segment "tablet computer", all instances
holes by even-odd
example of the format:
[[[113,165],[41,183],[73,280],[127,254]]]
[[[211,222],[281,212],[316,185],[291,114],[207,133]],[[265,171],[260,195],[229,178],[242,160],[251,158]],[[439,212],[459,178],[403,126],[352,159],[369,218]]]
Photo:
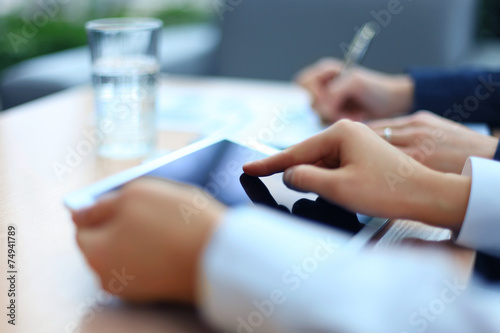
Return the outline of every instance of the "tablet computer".
[[[225,139],[209,138],[191,145],[158,159],[133,168],[96,183],[88,187],[70,194],[65,199],[66,206],[72,210],[77,210],[94,204],[99,197],[108,192],[118,189],[125,184],[138,178],[147,176],[171,180],[195,186],[207,192],[215,198],[229,207],[238,205],[253,204],[263,205],[281,211],[285,214],[290,214],[341,229],[360,236],[361,244],[375,234],[388,220],[359,216],[325,200],[312,193],[303,193],[287,188],[283,182],[281,173],[266,177],[253,177],[243,173],[242,166],[247,162],[257,160],[278,152],[278,150],[263,145],[256,148],[251,148],[239,143]]]

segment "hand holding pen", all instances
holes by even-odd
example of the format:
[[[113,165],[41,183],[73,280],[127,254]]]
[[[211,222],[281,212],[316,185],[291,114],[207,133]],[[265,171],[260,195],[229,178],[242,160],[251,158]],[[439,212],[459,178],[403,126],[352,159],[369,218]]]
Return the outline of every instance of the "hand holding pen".
[[[364,68],[359,66],[365,55],[376,32],[371,24],[367,22],[358,32],[350,45],[343,61],[333,58],[323,59],[303,70],[297,77],[297,82],[311,94],[312,107],[318,114],[324,123],[330,124],[344,118],[363,122],[368,120],[391,117],[408,113],[413,103],[413,81],[406,75],[389,75]]]

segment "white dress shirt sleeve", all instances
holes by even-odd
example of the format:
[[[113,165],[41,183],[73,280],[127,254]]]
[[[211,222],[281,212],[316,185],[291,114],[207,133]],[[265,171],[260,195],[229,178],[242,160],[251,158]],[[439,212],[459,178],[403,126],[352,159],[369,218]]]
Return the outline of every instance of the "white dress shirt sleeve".
[[[456,240],[458,244],[492,254],[498,256],[500,255],[500,162],[490,160],[476,157],[472,157],[467,160],[462,175],[472,176],[471,190],[467,209],[461,230]]]
[[[350,237],[343,233],[261,208],[243,207],[230,210],[208,246],[203,259],[200,280],[200,303],[202,314],[214,326],[227,332],[247,333],[310,332],[404,333],[417,332],[476,332],[480,324],[482,332],[496,332],[500,326],[500,298],[498,294],[484,296],[477,292],[468,292],[457,277],[457,270],[448,264],[451,260],[438,252],[426,253],[415,253],[401,248],[396,252],[367,251],[355,254],[342,252],[341,247],[348,242]]]

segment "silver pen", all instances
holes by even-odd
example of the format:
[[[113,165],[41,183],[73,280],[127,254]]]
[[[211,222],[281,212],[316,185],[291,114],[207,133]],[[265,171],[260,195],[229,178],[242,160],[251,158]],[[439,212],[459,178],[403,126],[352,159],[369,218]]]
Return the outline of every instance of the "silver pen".
[[[358,30],[351,43],[345,56],[342,68],[337,78],[346,76],[350,74],[355,65],[360,64],[364,58],[369,47],[371,42],[376,34],[376,28],[375,23],[371,22],[363,24],[362,28]],[[323,117],[321,117],[321,123],[325,126],[329,125],[330,121],[327,120]]]
[[[343,76],[347,74],[351,71],[354,66],[361,63],[376,33],[376,28],[374,22],[368,22],[357,32],[350,45],[347,53],[345,56],[343,66],[340,75]]]

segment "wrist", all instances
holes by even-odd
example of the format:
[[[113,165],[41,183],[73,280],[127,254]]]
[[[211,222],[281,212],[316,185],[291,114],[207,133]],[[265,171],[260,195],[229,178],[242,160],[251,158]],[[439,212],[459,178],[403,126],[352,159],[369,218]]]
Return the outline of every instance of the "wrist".
[[[433,225],[450,229],[456,233],[460,230],[464,219],[467,208],[471,186],[471,178],[455,174],[438,172],[427,168],[416,181],[419,186],[417,198],[417,203],[413,205],[413,211],[414,219]]]
[[[395,104],[395,107],[393,116],[397,116],[407,114],[411,112],[413,107],[414,99],[414,93],[415,87],[414,83],[412,79],[409,75],[399,75],[394,78],[392,87]]]
[[[479,152],[477,156],[489,159],[493,159],[495,155],[499,142],[497,138],[490,136],[485,140],[484,140],[480,146],[481,149],[482,147],[482,151]]]
[[[200,304],[204,289],[202,281],[203,271],[203,262],[204,254],[213,237],[214,234],[220,225],[227,210],[225,206],[217,203],[216,207],[207,214],[206,219],[207,220],[203,229],[201,240],[196,248],[194,261],[195,267],[191,279],[190,285],[192,286],[192,295],[191,299],[193,304],[197,305]]]

